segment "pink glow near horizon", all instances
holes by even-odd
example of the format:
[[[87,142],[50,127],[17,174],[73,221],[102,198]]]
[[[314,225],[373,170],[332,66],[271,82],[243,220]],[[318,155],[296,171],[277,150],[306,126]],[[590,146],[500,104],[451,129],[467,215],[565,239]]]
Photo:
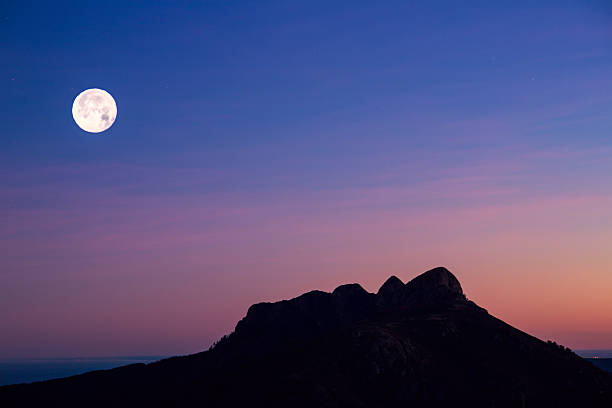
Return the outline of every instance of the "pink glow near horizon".
[[[445,265],[458,276],[468,296],[500,318],[532,334],[576,348],[607,348],[612,344],[611,255],[609,244],[612,240],[612,196],[601,193],[577,194],[524,194],[513,188],[492,188],[484,177],[450,177],[410,187],[359,188],[288,194],[255,201],[238,193],[213,201],[200,197],[174,199],[171,195],[111,195],[105,190],[54,193],[53,188],[39,194],[54,194],[63,204],[57,208],[21,208],[5,213],[1,234],[5,270],[0,278],[7,294],[0,300],[0,319],[6,324],[0,347],[7,355],[31,355],[34,349],[39,356],[145,354],[172,354],[198,351],[231,330],[252,303],[293,297],[311,289],[331,290],[342,283],[357,282],[373,292],[393,273],[405,281],[434,266]],[[20,189],[3,191],[6,198],[23,193]]]
[[[231,330],[252,303],[290,298],[313,289],[331,290],[343,283],[357,282],[373,292],[393,273],[405,281],[439,264],[456,273],[468,297],[509,323],[532,334],[575,348],[612,348],[612,128],[611,23],[610,7],[589,2],[539,2],[515,8],[489,1],[485,7],[443,7],[433,2],[369,2],[317,4],[310,2],[262,6],[257,2],[201,2],[189,8],[168,1],[149,6],[92,8],[86,1],[65,11],[49,1],[32,8],[19,1],[3,10],[3,103],[0,120],[0,357],[51,357],[179,354],[200,351]],[[116,123],[102,135],[85,135],[72,120],[69,110],[74,97],[91,82],[111,91],[120,109]]]

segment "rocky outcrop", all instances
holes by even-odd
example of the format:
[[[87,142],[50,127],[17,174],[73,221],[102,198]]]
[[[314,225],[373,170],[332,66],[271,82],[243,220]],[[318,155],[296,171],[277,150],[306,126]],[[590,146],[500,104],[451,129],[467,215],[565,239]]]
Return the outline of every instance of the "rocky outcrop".
[[[465,297],[460,283],[450,271],[440,267],[428,271],[405,284],[397,277],[391,276],[374,295],[357,284],[342,285],[331,293],[313,291],[290,300],[252,305],[233,332],[208,351],[189,356],[172,358],[146,365],[142,364],[28,385],[0,387],[0,407],[21,406],[111,406],[234,407],[255,406],[278,407],[516,407],[612,407],[612,381],[609,375],[565,348],[541,341],[496,319]]]
[[[450,271],[443,267],[437,267],[426,272],[418,276],[409,282],[406,286],[407,290],[411,293],[417,293],[420,295],[427,293],[452,294],[459,297],[463,296],[463,290],[458,280]]]

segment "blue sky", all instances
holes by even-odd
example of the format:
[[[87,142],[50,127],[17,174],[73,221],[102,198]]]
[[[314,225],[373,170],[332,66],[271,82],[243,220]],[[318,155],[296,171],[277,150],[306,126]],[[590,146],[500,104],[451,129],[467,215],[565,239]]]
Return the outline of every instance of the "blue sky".
[[[587,258],[586,274],[602,291],[610,282],[600,271],[610,271],[612,261],[601,251],[610,230],[606,208],[611,192],[612,5],[595,1],[516,2],[434,1],[335,2],[303,1],[103,2],[7,2],[0,6],[0,89],[3,100],[0,112],[0,218],[5,267],[0,277],[0,324],[11,328],[12,338],[0,343],[0,355],[33,354],[37,344],[23,341],[48,309],[59,331],[83,339],[80,346],[85,354],[149,353],[158,354],[197,350],[195,344],[211,341],[228,330],[251,301],[295,295],[305,289],[359,279],[373,285],[391,270],[420,270],[443,262],[458,266],[481,300],[493,302],[511,321],[580,346],[611,346],[611,334],[584,335],[607,322],[602,318],[585,328],[576,323],[568,329],[544,312],[530,320],[526,311],[499,300],[501,290],[481,282],[505,245],[516,263],[500,268],[499,280],[535,275],[543,286],[548,276],[538,268],[564,265],[558,296],[575,280],[574,267]],[[121,342],[87,348],[86,317],[78,328],[63,314],[76,302],[89,313],[104,315],[97,303],[88,304],[79,292],[127,306],[128,294],[114,295],[117,284],[129,289],[144,283],[142,305],[154,305],[159,288],[170,288],[167,301],[197,298],[196,291],[225,293],[238,278],[258,284],[242,291],[225,316],[212,313],[224,299],[187,303],[174,311],[188,316],[180,338],[142,348],[136,333],[127,345]],[[118,119],[108,132],[90,135],[78,129],[71,116],[72,101],[81,90],[94,87],[106,89],[117,99]],[[544,247],[514,239],[519,232],[542,239]],[[212,321],[199,331],[190,329],[202,313]],[[54,349],[39,351],[46,356],[67,354],[58,340]],[[571,259],[555,261],[558,251],[577,248]],[[601,300],[602,304],[579,303],[606,312],[612,305]],[[518,261],[532,262],[536,247],[544,254],[522,270]],[[29,305],[25,299],[27,293],[47,293]],[[463,240],[475,249],[471,252],[456,243]],[[167,323],[148,321],[149,327],[166,327]]]

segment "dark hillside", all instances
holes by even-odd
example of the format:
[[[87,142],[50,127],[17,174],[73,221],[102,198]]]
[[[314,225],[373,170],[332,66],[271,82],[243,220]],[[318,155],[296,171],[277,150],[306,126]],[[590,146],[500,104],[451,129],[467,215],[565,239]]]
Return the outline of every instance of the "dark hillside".
[[[389,278],[375,295],[356,284],[342,285],[331,293],[314,291],[290,300],[252,305],[232,334],[222,340],[211,350],[190,356],[171,358],[147,365],[139,364],[57,380],[0,388],[0,405],[4,407],[33,405],[73,407],[80,406],[170,406],[243,407],[247,406],[320,407],[612,407],[612,379],[608,374],[563,347],[542,341],[508,325],[466,298],[456,277],[444,268],[435,268],[404,284],[396,277]]]

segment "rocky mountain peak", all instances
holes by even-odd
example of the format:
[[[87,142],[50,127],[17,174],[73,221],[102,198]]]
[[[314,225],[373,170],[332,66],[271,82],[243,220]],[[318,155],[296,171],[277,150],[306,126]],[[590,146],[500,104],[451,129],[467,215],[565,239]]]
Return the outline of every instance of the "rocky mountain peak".
[[[409,282],[408,282],[406,286],[412,289],[425,293],[432,291],[442,291],[459,295],[463,295],[463,291],[461,285],[458,280],[449,270],[444,267],[437,267],[418,276]]]
[[[612,407],[612,377],[565,348],[539,340],[482,311],[475,303],[466,301],[459,281],[447,269],[440,267],[426,272],[404,285],[397,277],[390,277],[376,294],[367,293],[359,284],[342,285],[331,293],[315,290],[289,300],[253,305],[231,334],[207,351],[192,355],[171,358],[147,365],[139,364],[49,382],[0,387],[0,406],[122,407],[167,405],[175,407],[208,406],[238,407],[251,406],[282,407],[392,407],[409,406],[438,408],[453,406],[486,407]]]
[[[346,297],[361,296],[366,295],[369,293],[358,284],[356,282],[352,284],[345,284],[338,287],[331,293],[337,296]]]
[[[403,289],[404,283],[400,279],[393,275],[393,276],[389,277],[380,288],[377,293],[378,295],[383,296],[393,295],[391,294],[397,293]]]

